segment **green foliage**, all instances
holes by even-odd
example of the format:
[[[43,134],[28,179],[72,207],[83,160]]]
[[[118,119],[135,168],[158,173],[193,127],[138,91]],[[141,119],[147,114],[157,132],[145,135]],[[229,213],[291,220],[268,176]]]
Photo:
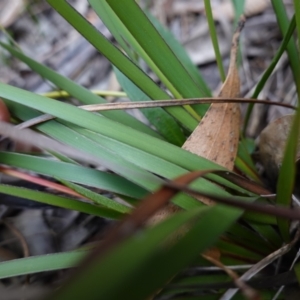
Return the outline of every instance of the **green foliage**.
[[[238,210],[231,209],[219,206],[217,207],[209,208],[179,213],[153,228],[147,230],[139,236],[131,238],[109,253],[105,257],[101,257],[89,264],[77,277],[75,282],[56,293],[52,299],[68,299],[76,297],[80,298],[89,295],[89,299],[121,299],[125,294],[127,299],[144,299],[155,291],[160,286],[184,267],[193,261],[199,254],[202,251],[212,244],[222,232],[229,228],[233,221],[242,213]],[[180,237],[170,246],[166,244],[166,237],[177,231],[183,226],[187,226],[191,222],[193,222],[193,227],[187,234]],[[199,239],[204,230],[208,233],[206,239]],[[96,284],[100,282],[106,283],[102,285]],[[226,213],[226,217],[224,219],[224,209]],[[131,288],[137,286],[140,288]]]
[[[78,263],[78,261],[88,254],[88,250],[77,250],[77,251],[61,253],[44,255],[18,259],[5,262],[1,262],[0,279],[8,278],[16,276],[48,271],[59,270],[68,268],[73,267]]]
[[[45,175],[58,180],[90,201],[89,203],[60,196],[8,186],[0,185],[0,192],[111,219],[119,219],[129,214],[148,193],[154,193],[164,182],[197,170],[225,170],[216,164],[180,148],[189,133],[195,128],[207,109],[207,105],[146,109],[142,111],[152,127],[146,125],[121,110],[96,113],[88,112],[63,102],[0,83],[0,93],[15,120],[26,121],[45,113],[53,115],[55,119],[35,126],[36,130],[99,160],[108,170],[102,171],[87,167],[60,153],[50,153],[45,158],[27,154],[0,152],[0,163]],[[179,193],[172,198],[172,202],[185,210],[150,228],[143,229],[111,248],[109,253],[95,253],[69,284],[62,287],[51,299],[83,298],[88,299],[144,299],[157,293],[165,294],[164,286],[187,266],[210,264],[198,255],[214,246],[220,254],[220,263],[235,264],[255,263],[280,247],[282,240],[290,241],[288,220],[247,212],[241,223],[237,222],[243,215],[243,210],[221,205],[207,207],[188,194]],[[116,47],[102,35],[64,0],[48,0],[49,4],[85,38],[112,63],[120,84],[131,101],[191,98],[210,96],[211,92],[180,44],[175,39],[153,16],[142,10],[134,0],[89,0],[91,6],[109,29],[117,42]],[[73,267],[86,255],[86,249],[73,252],[15,260],[11,262],[0,263],[0,278]],[[270,76],[283,52],[287,50],[290,58],[298,94],[300,90],[299,69],[299,59],[292,35],[295,27],[300,35],[300,6],[291,22],[287,18],[280,1],[272,1],[284,38],[281,47],[258,84],[253,97],[257,97]],[[2,47],[37,73],[84,104],[106,103],[104,99],[27,56],[13,46],[0,43]],[[207,174],[190,185],[196,190],[228,199],[251,202],[259,199],[258,195],[216,174]],[[300,125],[300,114],[298,109],[289,139],[278,183],[278,203],[289,206],[294,180],[294,160]],[[254,145],[242,137],[236,166],[259,183],[260,179],[250,156]],[[212,39],[222,81],[225,77],[209,1],[205,1]],[[109,198],[91,191],[91,186],[114,194],[123,199],[124,205]],[[150,78],[143,67],[142,61],[155,73],[162,83],[162,88]],[[245,1],[234,1],[237,18],[242,12]],[[183,233],[171,242],[170,237],[184,228]],[[209,283],[216,283],[219,278],[210,276]],[[249,106],[246,124],[253,106]],[[223,275],[222,280],[229,281],[228,275]],[[274,228],[275,224],[279,227],[280,235]],[[219,289],[218,296],[225,291]]]
[[[277,203],[287,206],[291,206],[291,198],[293,191],[295,183],[296,168],[295,163],[299,137],[300,139],[300,111],[298,106],[291,128],[290,134],[287,140],[287,143],[284,155],[277,185]],[[296,86],[298,85],[297,89],[298,99],[300,99],[300,87],[299,89],[300,79],[299,75],[300,61],[299,52],[297,52],[296,47],[294,43],[290,42],[287,48],[289,54],[289,58],[292,59],[291,63],[295,78]],[[278,223],[280,231],[283,237],[286,242],[290,240],[289,227],[289,222],[286,220],[278,219]],[[299,9],[299,4],[295,0],[295,12],[296,26],[298,34],[298,39],[300,36],[300,12],[296,10]],[[281,25],[282,30],[285,30],[286,24],[284,21],[286,17],[284,13],[278,14],[281,19],[279,22]]]
[[[222,82],[224,82],[226,78],[224,67],[222,61],[222,57],[220,52],[219,47],[216,30],[211,7],[210,0],[204,0],[207,17],[210,33],[215,53],[217,63],[220,75]]]

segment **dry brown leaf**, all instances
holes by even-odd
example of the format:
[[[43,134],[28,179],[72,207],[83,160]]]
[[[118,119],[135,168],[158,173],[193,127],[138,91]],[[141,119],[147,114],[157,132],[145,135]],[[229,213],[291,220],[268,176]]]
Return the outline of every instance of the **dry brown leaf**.
[[[193,153],[206,158],[232,171],[238,147],[240,124],[240,108],[238,103],[227,103],[221,104],[213,103],[197,127],[185,143],[184,142],[183,148]],[[234,98],[239,96],[240,82],[237,65],[238,44],[240,33],[245,21],[243,16],[233,37],[232,44],[231,57],[228,74],[219,95],[221,97]],[[198,199],[209,206],[214,203],[206,198]]]
[[[182,148],[186,150],[215,162],[229,170],[233,170],[238,145],[240,125],[240,112],[239,103],[225,103],[219,104],[213,103],[195,130],[184,144]],[[236,63],[237,59],[239,36],[245,21],[244,17],[242,17],[234,34],[232,42],[231,57],[228,74],[220,93],[219,97],[234,98],[239,96],[240,83],[238,71]],[[170,204],[152,217],[149,224],[157,224],[180,209],[174,205]],[[208,205],[214,204],[214,202],[208,198],[204,197],[197,197],[198,200]]]
[[[195,130],[183,146],[184,149],[215,162],[230,170],[233,170],[235,156],[236,156],[239,137],[240,123],[240,109],[238,103],[229,103],[219,104],[213,103]],[[234,98],[239,96],[240,83],[238,71],[236,64],[238,49],[238,43],[240,32],[244,23],[244,19],[240,21],[238,28],[233,37],[231,57],[228,74],[219,96],[222,97],[230,97]]]

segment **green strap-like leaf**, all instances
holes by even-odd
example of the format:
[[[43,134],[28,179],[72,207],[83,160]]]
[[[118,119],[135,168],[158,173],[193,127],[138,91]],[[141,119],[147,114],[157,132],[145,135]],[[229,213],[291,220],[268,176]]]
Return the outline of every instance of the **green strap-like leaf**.
[[[113,45],[102,35],[74,9],[64,0],[48,0],[49,4],[52,6],[84,37],[115,66],[127,77],[134,83],[147,95],[152,99],[163,100],[169,98],[169,95],[158,87],[151,78],[146,75],[141,69],[130,60],[118,49]],[[170,107],[165,109],[187,128],[192,131],[197,126],[198,122],[186,111],[180,107]]]
[[[294,38],[292,37],[289,42],[286,48],[290,63],[290,66],[293,74],[294,80],[294,82],[296,86],[297,94],[300,95],[300,65],[299,50],[296,45]],[[276,16],[279,27],[283,36],[287,33],[289,26],[290,21],[287,12],[284,2],[281,0],[271,0],[272,5]],[[297,10],[295,7],[296,18],[297,20]]]
[[[93,8],[121,46],[126,52],[129,57],[136,62],[138,62],[138,55],[142,58],[174,96],[178,98],[182,98],[177,87],[172,84],[169,79],[169,75],[173,75],[172,73],[164,74],[158,64],[150,57],[148,48],[145,49],[135,37],[131,34],[126,25],[122,22],[111,8],[106,1],[89,0]],[[193,79],[197,83],[201,90],[199,96],[205,96],[210,95],[210,92],[196,67],[192,63],[182,47],[167,30],[162,27],[156,19],[149,14],[147,16],[158,31],[159,35],[151,35],[144,36],[144,39],[155,41],[151,45],[151,47],[160,42],[164,43],[166,42],[170,49],[160,53],[161,61],[168,59],[176,54],[179,59]],[[198,105],[198,106],[192,108],[194,109],[204,115],[208,105]],[[142,16],[138,24],[147,23],[146,26],[150,26],[149,22],[146,17],[146,15]],[[135,19],[135,15],[131,16]],[[184,75],[186,79],[186,72]],[[190,112],[191,108],[188,108]]]
[[[125,206],[103,196],[101,202],[102,206],[94,205],[76,200],[64,197],[54,195],[47,193],[14,186],[4,185],[0,184],[0,192],[6,194],[19,197],[30,200],[36,201],[42,203],[60,207],[68,209],[75,210],[85,213],[103,217],[108,218],[117,219],[121,217],[124,213],[128,213],[129,211],[128,207]]]
[[[33,109],[48,113],[73,124],[103,135],[120,142],[141,150],[182,167],[190,171],[196,170],[213,169],[225,169],[220,166],[204,158],[198,156],[178,147],[125,126],[106,118],[101,117],[98,115],[58,101],[49,99],[11,86],[0,83],[0,97],[25,105]],[[216,182],[225,184],[226,186],[230,186],[234,189],[244,192],[244,190],[216,175],[210,174],[207,178],[213,178]],[[160,180],[144,173],[145,180],[150,180],[156,184],[160,184]],[[115,170],[119,172],[115,161],[111,159],[110,163]],[[21,116],[23,113],[23,109],[15,107]],[[127,168],[125,172],[130,173],[130,169]],[[60,131],[59,126],[54,129]],[[7,101],[8,105],[10,101]]]
[[[94,169],[82,167],[82,166],[36,157],[28,155],[9,152],[0,152],[0,163],[33,171],[40,174],[55,177],[85,185],[120,194],[135,198],[140,198],[146,195],[146,191],[144,189],[140,188],[129,181],[114,174],[99,171]]]
[[[74,191],[94,202],[97,206],[97,204],[101,206],[107,207],[117,211],[119,211],[123,213],[128,213],[132,211],[132,209],[131,208],[117,202],[91,190],[83,187],[77,184],[63,180],[60,180],[62,183]]]
[[[149,121],[158,131],[166,140],[178,146],[182,146],[185,140],[184,136],[181,129],[176,122],[173,117],[168,114],[164,109],[158,107],[154,108],[141,109],[141,111]],[[151,99],[144,93],[121,72],[118,69],[114,68],[117,79],[121,86],[128,96],[132,101],[144,101]]]
[[[210,36],[213,46],[215,54],[216,60],[220,75],[221,81],[224,82],[226,78],[225,72],[222,60],[222,57],[220,52],[218,40],[215,26],[215,22],[213,17],[212,10],[210,2],[210,0],[204,0],[206,14],[209,28]]]
[[[90,252],[86,250],[80,250],[76,251],[68,252],[54,254],[50,254],[12,260],[0,263],[0,279],[29,274],[41,272],[59,270],[73,267],[77,265],[79,261],[87,255]]]
[[[282,42],[279,48],[276,53],[267,69],[264,72],[256,87],[254,92],[251,97],[252,98],[257,98],[264,87],[267,81],[270,77],[276,66],[279,60],[286,49],[289,42],[294,32],[296,24],[295,20],[295,16],[294,15],[290,22],[289,26]],[[245,117],[244,125],[243,126],[243,131],[245,135],[247,129],[250,118],[254,105],[254,103],[249,103]]]
[[[10,46],[0,42],[0,45],[8,51],[15,57],[16,57],[26,64],[33,70],[39,74],[44,78],[48,80],[57,86],[66,91],[80,101],[85,104],[90,104],[107,103],[104,99],[94,94],[90,91],[79,85],[67,78],[61,75],[47,67],[37,62],[20,52],[16,50]],[[106,111],[101,113],[103,115],[122,124],[129,126],[135,129],[153,136],[160,138],[159,134],[158,134],[147,126],[139,121],[133,117],[122,111]]]
[[[184,48],[176,39],[169,30],[162,25],[152,14],[146,12],[147,16],[153,25],[174,53],[198,86],[200,87],[201,93],[201,97],[208,97],[213,96],[210,89],[202,77],[200,71],[195,64],[194,64]],[[198,108],[196,105],[192,107],[203,116],[209,105],[205,105],[201,104]]]
[[[114,0],[107,0],[107,2],[139,44],[164,75],[165,75],[174,87],[180,94],[180,98],[184,97],[187,98],[201,96],[201,91],[192,79],[189,74],[178,59],[174,54],[155,28],[151,23],[135,1],[129,0],[118,1]],[[131,22],[134,18],[135,22]]]
[[[291,198],[293,191],[295,182],[296,168],[295,159],[296,161],[296,155],[298,151],[298,147],[300,136],[300,110],[298,106],[291,126],[289,135],[287,139],[286,146],[277,184],[277,193],[276,202],[279,204],[290,207],[291,206],[292,198]],[[282,236],[285,241],[286,242],[290,241],[290,234],[289,230],[290,224],[289,220],[278,218],[278,225]],[[291,41],[288,47],[289,54],[290,60],[293,55],[296,55],[295,60],[290,62],[294,65],[295,63],[299,73],[300,64],[299,53],[299,48],[298,50],[298,54],[295,46],[293,42]],[[300,37],[300,7],[299,2],[295,1],[295,15],[297,32],[298,40]],[[297,74],[295,78],[296,84],[299,88],[297,89],[298,103],[300,98],[300,74]],[[281,14],[281,18],[285,19],[285,10]],[[282,4],[279,0],[276,5]],[[274,6],[275,9],[275,2],[272,1]]]
[[[241,214],[240,210],[230,208],[222,206],[214,206],[216,207],[179,213],[165,221],[135,237],[129,239],[105,255],[105,259],[101,257],[94,256],[94,259],[85,265],[69,285],[67,285],[58,291],[51,299],[71,299],[75,297],[89,299],[123,299],[125,294],[127,299],[145,299],[151,295],[160,288],[179,271],[184,267],[188,265],[199,256],[199,254],[211,246],[224,231],[229,229],[232,224]],[[178,238],[171,240],[167,238],[181,229],[188,228],[192,221],[193,225],[187,233],[182,235],[178,234]],[[182,227],[185,223],[187,227]]]

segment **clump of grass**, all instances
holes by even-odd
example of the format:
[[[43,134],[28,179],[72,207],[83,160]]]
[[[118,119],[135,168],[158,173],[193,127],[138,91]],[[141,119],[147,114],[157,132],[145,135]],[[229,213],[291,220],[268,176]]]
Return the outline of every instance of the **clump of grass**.
[[[237,277],[229,272],[217,276],[213,274],[187,277],[182,271],[188,266],[198,267],[211,266],[213,260],[208,261],[205,257],[212,257],[225,271],[230,264],[242,271],[245,264],[258,264],[282,246],[283,239],[292,248],[295,242],[289,232],[289,220],[268,207],[263,215],[252,211],[261,209],[252,202],[268,203],[261,195],[269,191],[249,180],[229,173],[222,167],[204,158],[199,157],[180,148],[189,134],[193,131],[207,110],[208,104],[187,105],[172,107],[144,109],[143,113],[153,127],[148,126],[122,111],[104,111],[92,113],[54,99],[52,94],[39,95],[4,84],[0,84],[0,93],[15,120],[24,122],[48,113],[55,118],[34,126],[41,135],[33,136],[42,141],[41,134],[51,137],[43,144],[48,156],[41,157],[28,154],[1,152],[0,163],[7,165],[6,172],[15,167],[56,178],[66,187],[64,191],[78,195],[78,199],[86,199],[88,203],[63,197],[0,184],[0,192],[112,219],[124,219],[105,239],[102,246],[81,249],[69,253],[15,260],[11,262],[0,263],[0,278],[4,278],[44,271],[73,267],[88,253],[85,265],[69,283],[58,291],[51,299],[65,299],[83,297],[87,299],[122,299],[145,299],[149,297],[160,299],[183,294],[183,299],[192,299],[194,294],[200,290],[206,296],[219,297],[226,291],[224,287],[212,289],[234,279],[239,284]],[[200,98],[211,96],[211,92],[180,44],[151,16],[145,13],[134,1],[126,0],[89,1],[92,7],[111,32],[118,43],[118,48],[107,40],[64,0],[48,0],[50,5],[112,63],[121,86],[131,101],[152,101],[169,99]],[[291,21],[287,19],[282,1],[271,1],[284,37],[280,48],[258,84],[253,97],[257,98],[284,51],[288,52],[298,94],[300,90],[299,54],[292,34],[295,27],[300,41],[300,9],[298,1],[294,1],[296,15]],[[60,89],[64,95],[70,95],[85,105],[105,103],[105,99],[30,58],[13,46],[1,43],[2,47]],[[282,164],[277,186],[276,205],[289,206],[294,183],[295,169],[294,159],[299,135],[300,117],[297,109]],[[236,164],[248,177],[260,180],[244,140],[242,138]],[[171,217],[152,227],[146,227],[142,224],[169,201],[183,209]],[[209,1],[205,1],[211,34],[221,78],[225,78]],[[191,194],[196,191],[232,206],[219,205],[208,207],[196,200]],[[123,204],[89,190],[86,186],[93,187],[113,193],[124,200]],[[139,64],[142,59],[162,82],[163,88],[156,84],[143,70]],[[20,140],[24,139],[18,130],[0,124],[0,132]],[[85,162],[91,163],[91,160],[108,168],[106,172],[86,167]],[[269,300],[275,293],[271,290],[262,290],[261,296]],[[241,12],[240,3],[236,2],[236,20]],[[246,295],[251,289],[247,286],[239,286]],[[193,189],[185,193],[176,191],[184,191],[191,182]],[[245,128],[253,107],[249,105]],[[285,209],[286,217],[292,218],[292,213]],[[60,148],[52,145],[58,141],[63,143]],[[173,240],[174,232],[183,232]],[[67,155],[66,149],[71,148],[75,151]],[[234,207],[239,203],[248,203],[244,206]],[[246,205],[251,211],[244,212]],[[298,272],[299,264],[293,267]],[[205,250],[207,256],[200,256]]]

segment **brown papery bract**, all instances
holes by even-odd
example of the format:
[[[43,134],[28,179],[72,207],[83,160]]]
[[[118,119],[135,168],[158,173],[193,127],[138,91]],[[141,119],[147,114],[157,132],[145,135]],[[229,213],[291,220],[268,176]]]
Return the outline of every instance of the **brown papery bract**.
[[[239,103],[224,103],[220,104],[212,103],[209,109],[199,124],[185,143],[182,148],[186,150],[215,162],[229,170],[233,170],[235,158],[237,153],[240,127],[240,110]],[[230,63],[227,77],[224,83],[219,96],[226,98],[231,98],[238,97],[240,88],[240,83],[237,65],[238,46],[240,34],[246,19],[242,16],[237,29],[233,36]],[[156,224],[180,209],[176,205],[170,204],[152,217],[149,224]],[[200,201],[208,205],[215,204],[212,200],[206,197],[196,197]]]

